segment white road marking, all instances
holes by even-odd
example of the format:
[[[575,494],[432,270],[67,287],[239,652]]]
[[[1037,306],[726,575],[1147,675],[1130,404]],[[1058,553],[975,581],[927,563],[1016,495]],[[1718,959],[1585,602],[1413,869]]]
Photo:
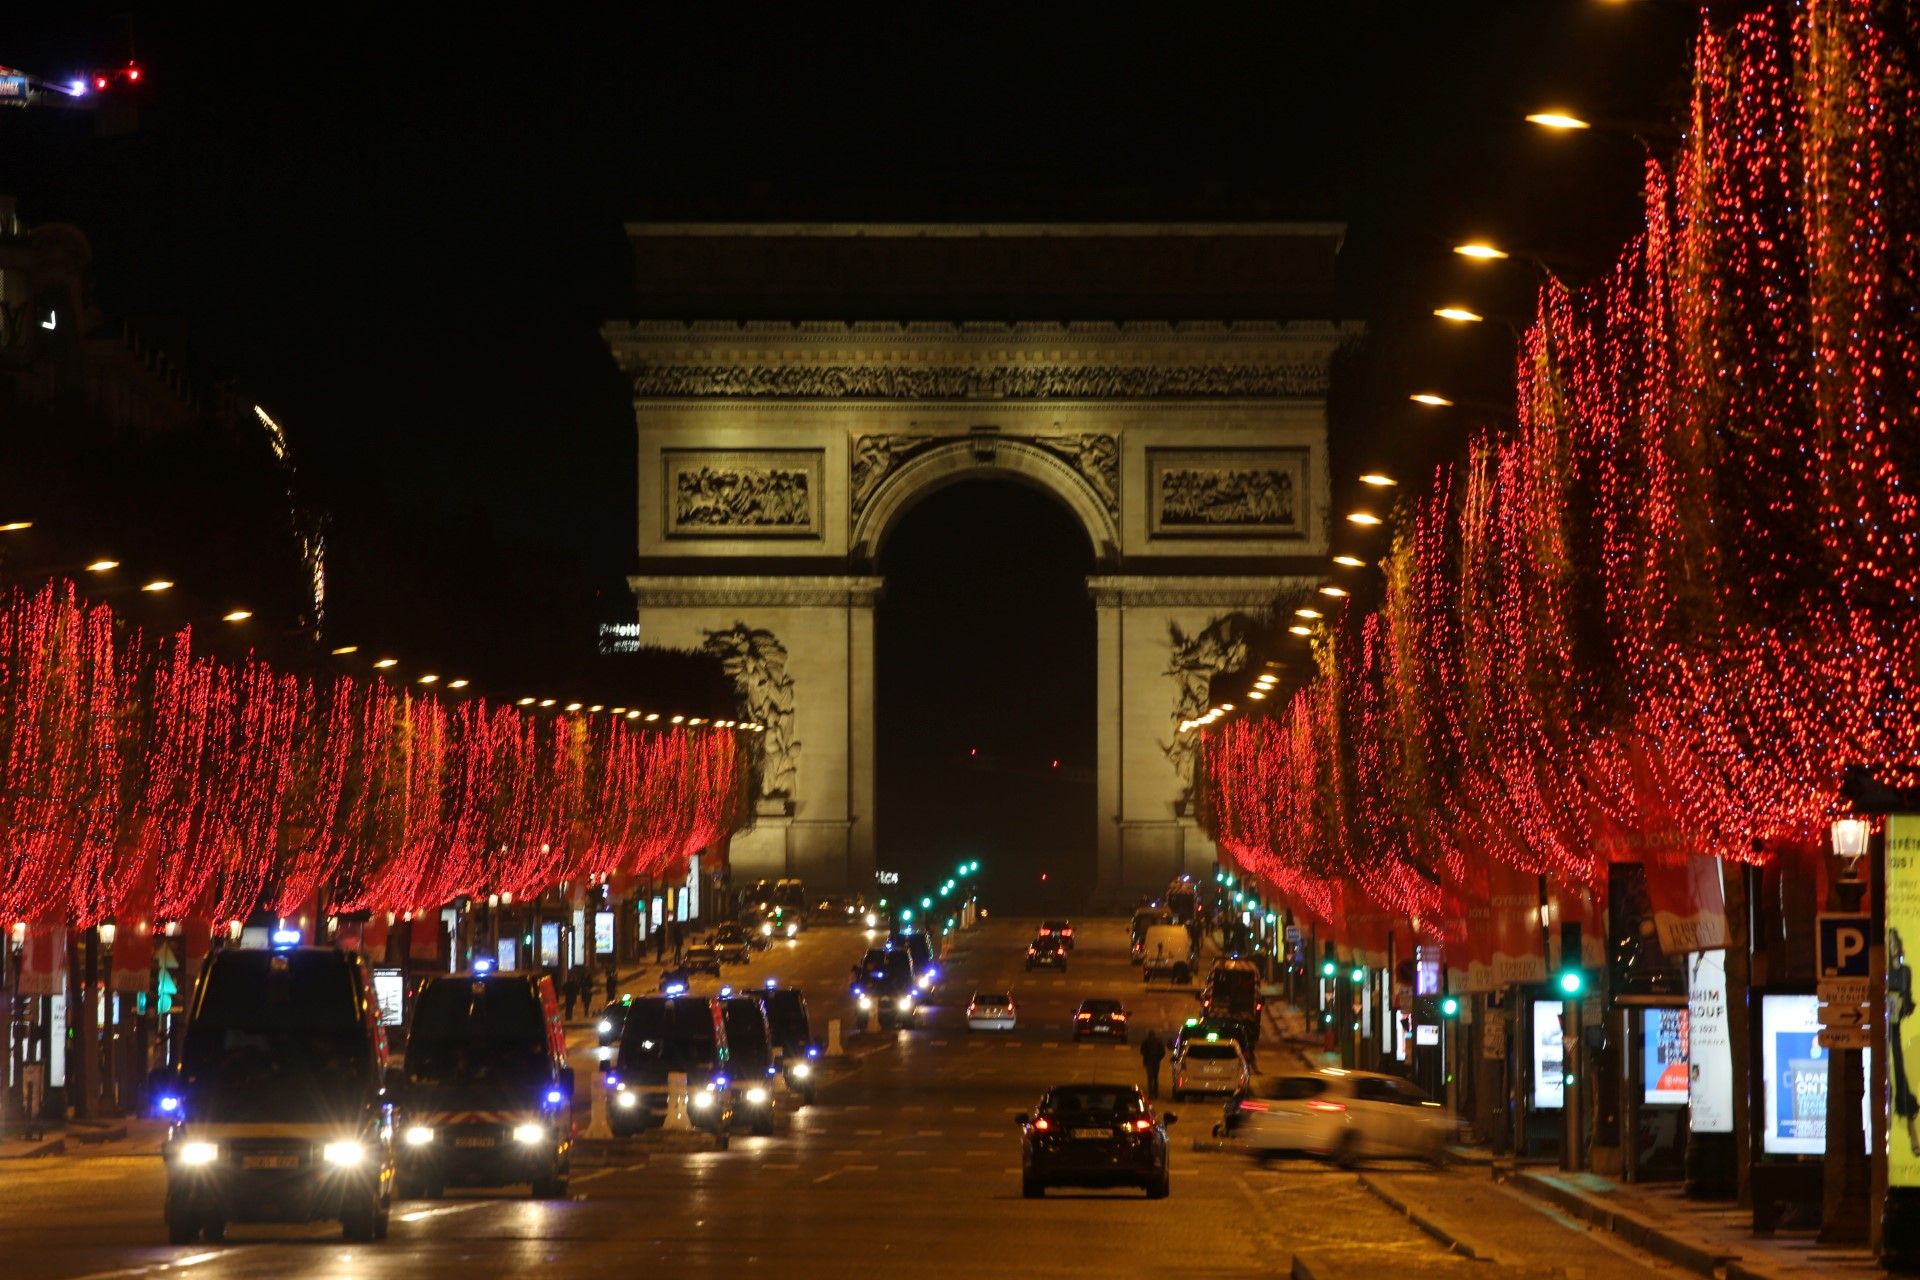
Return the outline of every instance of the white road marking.
[[[84,1275],[80,1280],[122,1280],[126,1278],[163,1274],[172,1271],[193,1267],[229,1255],[237,1250],[227,1249],[188,1254],[169,1262]]]

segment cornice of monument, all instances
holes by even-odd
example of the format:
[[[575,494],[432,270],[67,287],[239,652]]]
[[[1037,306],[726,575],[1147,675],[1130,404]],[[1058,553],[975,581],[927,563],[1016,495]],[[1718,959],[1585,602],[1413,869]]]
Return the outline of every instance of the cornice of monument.
[[[702,607],[715,605],[781,607],[824,606],[872,606],[884,585],[884,578],[864,575],[631,575],[627,581],[639,607]]]

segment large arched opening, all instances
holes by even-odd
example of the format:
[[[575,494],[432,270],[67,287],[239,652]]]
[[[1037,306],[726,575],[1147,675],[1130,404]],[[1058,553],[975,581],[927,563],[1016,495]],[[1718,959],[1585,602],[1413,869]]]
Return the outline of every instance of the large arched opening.
[[[1097,678],[1095,612],[1086,587],[1097,557],[1087,519],[1058,490],[1031,477],[976,466],[965,473],[925,477],[878,529],[877,566],[887,584],[875,611],[876,773],[879,865],[902,872],[903,885],[925,884],[947,874],[959,861],[978,858],[995,904],[1019,912],[1078,909],[1094,892],[1097,871],[1095,698]]]

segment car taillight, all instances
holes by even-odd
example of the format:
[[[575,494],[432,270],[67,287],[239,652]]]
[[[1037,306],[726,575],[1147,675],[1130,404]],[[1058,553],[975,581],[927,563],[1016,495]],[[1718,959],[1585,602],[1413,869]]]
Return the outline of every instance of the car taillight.
[[[1038,1131],[1048,1131],[1051,1127],[1051,1122],[1045,1117],[1037,1117],[1033,1123],[1033,1128]]]
[[[1265,1102],[1252,1099],[1244,1099],[1238,1103],[1238,1109],[1242,1111],[1251,1111],[1266,1112],[1270,1110],[1269,1105]]]
[[[1318,1100],[1311,1100],[1306,1103],[1308,1109],[1321,1112],[1334,1113],[1345,1112],[1347,1108],[1343,1103]]]
[[[1092,1017],[1091,1013],[1085,1012],[1076,1013],[1076,1020],[1087,1020]]]
[[[1124,1011],[1118,1011],[1109,1015],[1113,1020],[1120,1021],[1125,1021],[1129,1015]]]
[[[1137,1132],[1145,1132],[1149,1130],[1153,1127],[1153,1122],[1150,1118],[1142,1117],[1134,1120],[1131,1124],[1131,1128]]]

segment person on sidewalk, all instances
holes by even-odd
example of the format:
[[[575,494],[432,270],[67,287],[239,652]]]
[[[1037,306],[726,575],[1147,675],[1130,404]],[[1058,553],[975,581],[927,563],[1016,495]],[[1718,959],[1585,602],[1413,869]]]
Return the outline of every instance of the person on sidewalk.
[[[616,965],[610,960],[606,969],[606,990],[608,1003],[615,1003],[618,998],[618,973]]]
[[[1158,1098],[1158,1085],[1161,1063],[1165,1056],[1165,1046],[1155,1030],[1149,1028],[1139,1047],[1144,1069],[1146,1098],[1151,1101]]]

